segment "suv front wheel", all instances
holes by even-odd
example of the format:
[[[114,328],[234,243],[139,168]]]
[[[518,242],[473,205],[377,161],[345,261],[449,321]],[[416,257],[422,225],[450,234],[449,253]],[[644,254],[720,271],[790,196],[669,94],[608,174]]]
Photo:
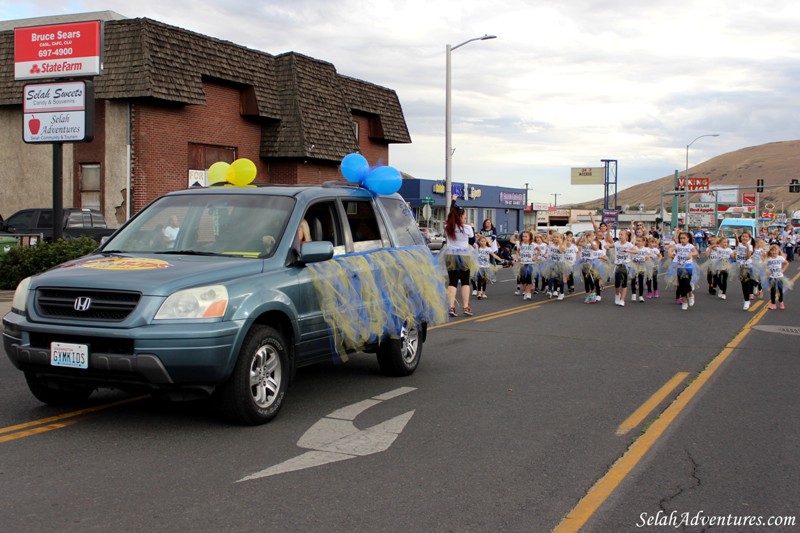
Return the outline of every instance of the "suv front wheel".
[[[254,325],[245,339],[232,375],[216,392],[224,415],[233,422],[249,425],[256,425],[266,423],[276,416],[283,402],[288,378],[288,354],[285,340],[280,332],[271,327],[263,325]]]
[[[393,376],[406,376],[412,374],[419,364],[423,345],[420,325],[411,326],[407,323],[402,326],[399,338],[394,338],[383,341],[377,349],[377,358],[380,369],[385,374]]]

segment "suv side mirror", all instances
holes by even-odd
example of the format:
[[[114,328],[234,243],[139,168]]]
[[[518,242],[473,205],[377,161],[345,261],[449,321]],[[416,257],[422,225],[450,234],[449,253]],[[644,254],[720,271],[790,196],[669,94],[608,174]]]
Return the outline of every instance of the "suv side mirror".
[[[324,261],[331,259],[334,254],[334,248],[332,243],[328,241],[311,241],[302,244],[298,260],[302,263],[306,264]]]

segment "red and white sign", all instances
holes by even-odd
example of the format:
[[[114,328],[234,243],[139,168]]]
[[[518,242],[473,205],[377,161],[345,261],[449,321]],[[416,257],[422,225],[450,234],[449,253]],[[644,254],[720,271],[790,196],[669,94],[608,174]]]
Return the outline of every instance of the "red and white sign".
[[[23,140],[27,143],[80,142],[92,140],[94,119],[94,94],[92,82],[87,81],[67,82],[45,84],[32,84],[24,86],[23,95]]]
[[[679,189],[692,191],[695,190],[705,190],[709,189],[710,183],[710,179],[706,177],[690,177],[688,189],[686,187],[686,178],[678,178],[678,185]]]
[[[747,205],[754,206],[756,203],[756,193],[742,193],[742,205]]]
[[[101,74],[102,38],[102,23],[98,21],[89,21],[54,25],[16,28],[14,36],[15,80],[81,76]]]

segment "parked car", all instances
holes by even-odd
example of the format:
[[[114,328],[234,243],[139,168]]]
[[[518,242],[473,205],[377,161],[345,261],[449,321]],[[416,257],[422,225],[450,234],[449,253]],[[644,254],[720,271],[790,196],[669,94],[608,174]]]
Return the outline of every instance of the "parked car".
[[[445,239],[443,235],[432,229],[428,228],[420,228],[421,231],[427,245],[431,250],[440,250],[443,246],[445,242]]]
[[[273,418],[281,408],[288,385],[298,367],[328,360],[343,361],[353,351],[376,352],[379,369],[390,375],[411,375],[419,365],[428,325],[446,321],[446,297],[435,262],[402,196],[379,196],[355,186],[332,186],[192,189],[166,194],[140,211],[92,254],[20,282],[10,312],[3,318],[5,350],[15,367],[24,372],[31,394],[48,405],[85,401],[97,387],[150,392],[179,400],[213,395],[229,419],[244,424],[261,424]],[[173,242],[164,242],[162,228],[175,216],[179,225]]]
[[[512,232],[510,233],[501,233],[497,235],[497,239],[498,247],[502,248],[503,247],[509,245],[513,251],[515,243],[518,239],[518,235],[516,235]]]
[[[75,238],[87,236],[99,242],[105,237],[111,235],[115,230],[108,228],[103,215],[99,211],[85,208],[63,208],[62,237],[67,238]],[[13,214],[0,225],[0,231],[11,234],[41,234],[45,240],[51,240],[53,236],[53,208],[30,208],[21,210]]]

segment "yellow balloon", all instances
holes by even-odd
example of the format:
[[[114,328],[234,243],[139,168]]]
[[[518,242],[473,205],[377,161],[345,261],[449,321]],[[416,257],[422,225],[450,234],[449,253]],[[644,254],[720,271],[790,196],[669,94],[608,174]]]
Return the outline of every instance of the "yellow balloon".
[[[241,158],[234,161],[230,166],[229,172],[228,181],[229,182],[237,186],[244,186],[250,184],[255,179],[257,172],[256,165],[250,160],[246,158]]]
[[[211,166],[208,170],[208,186],[218,183],[224,183],[226,180],[226,175],[228,171],[230,166],[228,163],[219,161],[211,165]]]

